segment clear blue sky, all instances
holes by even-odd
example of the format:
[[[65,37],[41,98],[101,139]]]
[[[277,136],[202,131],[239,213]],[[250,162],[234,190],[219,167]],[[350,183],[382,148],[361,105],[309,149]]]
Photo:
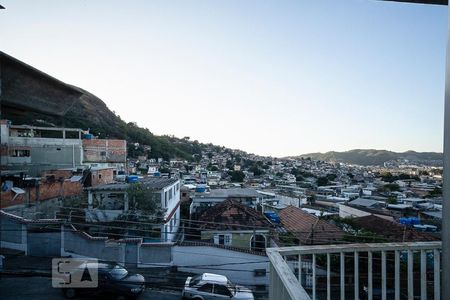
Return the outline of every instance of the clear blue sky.
[[[133,121],[157,134],[170,134],[240,149],[259,154],[281,156],[320,151],[372,148],[395,150],[442,151],[445,56],[447,24],[447,7],[394,3],[370,0],[253,1],[249,0],[195,1],[110,1],[66,0],[40,1],[0,0],[7,9],[0,12],[0,49],[64,81],[81,87],[97,95],[126,121]]]

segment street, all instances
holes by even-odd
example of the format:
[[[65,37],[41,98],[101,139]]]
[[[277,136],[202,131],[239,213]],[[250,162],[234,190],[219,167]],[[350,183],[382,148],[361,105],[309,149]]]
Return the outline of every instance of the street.
[[[9,300],[11,299],[20,300],[24,299],[29,300],[54,300],[65,299],[59,289],[56,289],[51,286],[51,278],[45,277],[20,277],[2,276],[0,279],[0,294],[2,300]],[[159,291],[147,289],[138,299],[143,300],[177,300],[181,299],[181,292],[167,291]],[[75,299],[100,299],[98,298],[78,297]]]

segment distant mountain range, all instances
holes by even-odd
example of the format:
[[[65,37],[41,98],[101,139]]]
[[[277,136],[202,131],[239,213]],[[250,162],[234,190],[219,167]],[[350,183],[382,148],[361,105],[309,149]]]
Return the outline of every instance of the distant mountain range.
[[[406,160],[412,163],[421,163],[435,165],[442,165],[443,155],[444,154],[435,152],[424,152],[408,151],[399,153],[385,150],[365,149],[356,149],[351,151],[340,152],[332,151],[324,153],[311,153],[298,156],[295,158],[306,158],[310,157],[310,159],[334,162],[338,162],[361,165],[367,166],[368,165],[382,165],[386,162],[396,160]]]

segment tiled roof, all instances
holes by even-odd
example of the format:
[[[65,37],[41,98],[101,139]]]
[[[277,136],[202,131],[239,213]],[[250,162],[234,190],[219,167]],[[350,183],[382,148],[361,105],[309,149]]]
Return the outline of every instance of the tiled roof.
[[[344,237],[344,233],[341,229],[334,225],[318,218],[301,210],[302,209],[292,206],[288,206],[287,208],[283,209],[278,213],[282,224],[286,229],[289,232],[293,234],[298,238],[300,243],[305,245],[312,244],[326,244],[338,242]]]
[[[387,239],[391,242],[405,242],[428,241],[436,241],[440,239],[431,234],[417,231],[413,229],[395,222],[390,221],[373,215],[363,217],[355,218],[354,220],[356,225],[382,236]]]
[[[207,209],[199,218],[199,220],[205,222],[200,227],[200,229],[221,230],[251,230],[256,227],[260,229],[268,229],[272,227],[271,223],[259,212],[236,201],[232,200],[225,200],[225,201]]]

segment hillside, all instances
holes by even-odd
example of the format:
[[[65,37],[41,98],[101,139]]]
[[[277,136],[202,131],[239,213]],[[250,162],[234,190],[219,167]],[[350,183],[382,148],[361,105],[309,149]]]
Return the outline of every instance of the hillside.
[[[74,104],[67,113],[64,118],[60,118],[40,113],[29,112],[24,112],[20,114],[15,114],[5,110],[2,117],[10,120],[15,124],[24,124],[42,126],[62,126],[76,128],[81,128],[85,130],[89,128],[91,133],[101,138],[122,139],[126,139],[128,143],[128,151],[129,157],[136,157],[143,154],[149,154],[149,157],[156,158],[161,157],[165,159],[174,158],[180,158],[192,160],[194,154],[200,154],[208,146],[195,141],[167,136],[161,136],[155,135],[148,130],[137,126],[134,122],[127,123],[118,116],[113,113],[101,99],[86,91],[76,87],[73,87],[84,93]],[[151,151],[147,152],[145,145],[151,146]],[[140,143],[137,148],[134,143]]]
[[[332,151],[324,153],[312,153],[300,155],[299,158],[303,157],[304,158],[310,157],[312,159],[326,161],[339,162],[362,165],[382,165],[386,162],[396,160],[408,160],[409,162],[422,163],[437,165],[442,164],[442,160],[443,158],[442,153],[430,152],[421,152],[409,151],[400,153],[385,150],[361,149],[349,150],[351,151],[340,152]]]

